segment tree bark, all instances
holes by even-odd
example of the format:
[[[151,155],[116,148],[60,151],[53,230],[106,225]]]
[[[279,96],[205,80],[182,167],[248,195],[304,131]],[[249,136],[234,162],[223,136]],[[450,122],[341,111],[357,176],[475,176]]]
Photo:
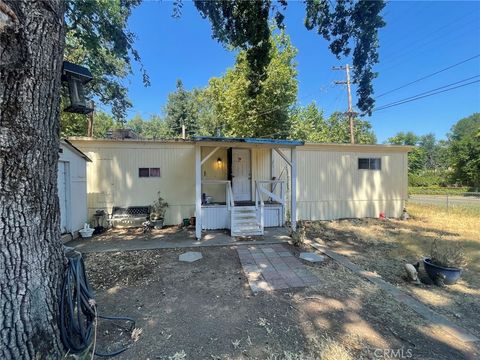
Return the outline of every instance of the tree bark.
[[[0,359],[60,359],[63,353],[58,326],[58,302],[64,266],[64,258],[60,240],[59,211],[57,188],[57,166],[59,146],[59,99],[64,42],[64,2],[60,0],[21,1],[17,0],[0,0],[0,108]],[[9,15],[1,8],[9,8],[14,15]]]

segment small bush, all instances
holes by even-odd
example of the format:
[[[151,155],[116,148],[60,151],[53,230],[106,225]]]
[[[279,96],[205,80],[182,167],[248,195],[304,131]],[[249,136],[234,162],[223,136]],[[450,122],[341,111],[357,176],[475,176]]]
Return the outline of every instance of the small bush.
[[[442,241],[442,242],[437,239],[435,239],[432,243],[430,258],[431,262],[436,265],[444,267],[457,268],[461,268],[467,266],[467,260],[465,252],[462,246],[458,243],[454,243],[446,241]]]
[[[306,231],[304,223],[302,221],[298,221],[300,222],[297,222],[297,229],[294,231],[292,231],[291,237],[293,241],[293,245],[298,247],[305,243]]]

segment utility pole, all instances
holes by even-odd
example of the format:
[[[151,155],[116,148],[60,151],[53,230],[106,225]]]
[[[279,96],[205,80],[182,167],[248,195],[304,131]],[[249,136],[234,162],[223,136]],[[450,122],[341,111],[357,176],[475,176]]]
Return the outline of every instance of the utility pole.
[[[346,66],[332,67],[332,70],[346,70],[346,81],[334,81],[335,84],[339,85],[339,84],[343,85],[345,84],[347,85],[348,107],[347,115],[349,120],[350,130],[350,141],[353,145],[355,141],[354,138],[354,128],[353,121],[356,114],[353,110],[352,107],[351,86],[350,73],[350,67],[348,63]]]
[[[87,115],[87,136],[89,137],[93,137],[93,126],[94,114],[94,110],[93,110]],[[91,104],[90,108],[94,109],[94,102],[92,101],[89,103]]]

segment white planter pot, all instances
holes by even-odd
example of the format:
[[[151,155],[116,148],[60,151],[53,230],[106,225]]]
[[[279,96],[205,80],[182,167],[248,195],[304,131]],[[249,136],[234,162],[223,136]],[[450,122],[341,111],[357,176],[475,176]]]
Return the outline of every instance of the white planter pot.
[[[88,229],[83,229],[79,230],[79,232],[82,238],[89,238],[93,235],[94,229],[92,228],[86,228]]]

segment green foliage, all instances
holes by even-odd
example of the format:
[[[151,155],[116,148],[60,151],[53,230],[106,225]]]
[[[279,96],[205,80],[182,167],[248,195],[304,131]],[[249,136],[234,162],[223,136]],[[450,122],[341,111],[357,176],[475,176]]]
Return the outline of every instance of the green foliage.
[[[409,173],[408,178],[409,186],[429,187],[434,186],[449,186],[449,179],[450,175],[448,171],[442,171],[424,170],[417,173]]]
[[[114,128],[115,124],[114,118],[111,115],[101,111],[97,111],[94,113],[93,128],[93,134],[95,138],[105,138],[107,134],[107,132],[113,128]]]
[[[328,0],[306,0],[306,12],[305,25],[308,30],[314,29],[330,43],[330,49],[337,57],[350,55],[353,47],[353,80],[358,83],[358,106],[362,111],[370,113],[374,105],[372,83],[377,74],[372,69],[374,64],[378,62],[378,29],[386,25],[379,14],[385,5],[385,1],[337,1],[335,5]],[[196,0],[195,5],[203,17],[208,18],[212,25],[213,37],[227,46],[243,50],[245,59],[247,63],[246,72],[248,94],[252,98],[260,95],[262,87],[266,79],[269,75],[268,70],[272,57],[269,41],[270,34],[268,24],[270,11],[273,11],[277,26],[282,30],[284,17],[283,12],[287,5],[287,0],[280,0],[277,6],[270,1],[244,1],[240,0],[226,1],[216,0],[212,1]],[[182,1],[177,1],[177,13],[181,5]]]
[[[262,82],[256,97],[250,97],[249,65],[246,51],[242,51],[238,54],[234,68],[228,69],[223,77],[210,79],[208,86],[201,95],[205,99],[211,101],[211,107],[202,106],[202,132],[215,135],[211,132],[221,128],[223,136],[266,137],[286,137],[290,128],[289,123],[289,108],[295,103],[297,92],[296,65],[294,61],[297,51],[292,45],[289,37],[281,30],[280,33],[272,36],[269,40],[272,46],[270,50],[271,60],[266,68],[267,76]]]
[[[60,131],[62,137],[77,136],[87,136],[87,116],[80,114],[69,113],[63,112],[60,119]]]
[[[452,128],[447,141],[437,141],[432,133],[420,136],[410,132],[400,132],[386,141],[391,144],[416,146],[408,155],[409,171],[409,186],[430,186],[434,185],[445,186],[452,184],[461,184],[480,189],[480,113],[476,113],[458,121]]]
[[[156,115],[152,115],[147,121],[143,119],[140,114],[136,114],[135,116],[126,123],[126,127],[131,129],[136,132],[139,137],[146,139],[163,139],[170,138],[170,130],[168,126],[164,120],[160,116]]]
[[[87,136],[87,115],[68,113],[62,113],[61,120],[61,137],[78,136]],[[102,111],[95,111],[93,115],[93,136],[96,138],[105,138],[107,131],[113,128],[115,124],[115,122],[112,116]]]
[[[227,46],[243,50],[244,55],[248,65],[246,68],[246,77],[249,81],[247,90],[250,97],[258,96],[263,82],[268,77],[266,70],[271,59],[271,49],[269,21],[269,14],[271,2],[267,1],[195,1],[195,5],[203,17],[209,19],[212,24],[212,36]]]
[[[413,185],[408,187],[408,191],[410,195],[456,195],[461,196],[466,194],[464,193],[471,191],[471,189],[467,187],[445,187],[436,185],[430,186],[417,186]]]
[[[177,80],[176,91],[169,94],[167,103],[165,107],[165,120],[170,132],[170,136],[175,137],[181,136],[182,132],[182,125],[186,126],[186,133],[188,136],[192,136],[196,134],[198,129],[196,113],[196,99],[194,94],[185,90],[181,80]]]
[[[317,107],[314,102],[304,107],[299,107],[292,110],[291,117],[291,129],[289,135],[290,138],[303,140],[309,142],[340,143],[350,143],[350,134],[349,119],[345,114],[338,112],[333,113],[329,118],[324,119],[323,114]],[[371,128],[371,124],[367,121],[356,119],[354,121],[356,143],[367,144],[372,144],[376,143],[376,138]]]
[[[437,146],[436,140],[434,134],[428,134],[424,136],[419,136],[411,132],[399,132],[393,137],[387,139],[387,143],[398,145],[404,145],[415,146],[408,155],[408,162],[409,174],[417,174],[421,171],[427,169],[427,161],[432,165],[431,169],[435,169],[436,160]]]
[[[480,188],[480,113],[475,113],[468,117],[460,120],[453,126],[448,136],[449,146],[449,156],[451,165],[453,169],[453,181],[459,181],[463,184]]]
[[[131,58],[140,64],[145,85],[149,85],[149,79],[140,60],[140,56],[133,46],[135,35],[127,29],[127,22],[133,8],[140,4],[142,0],[102,1],[80,0],[68,0],[66,4],[66,34],[65,59],[74,63],[88,67],[93,75],[93,79],[87,87],[91,90],[87,97],[96,97],[103,103],[111,106],[112,112],[117,120],[125,119],[126,110],[131,107],[131,103],[127,96],[127,89],[120,80],[132,73]]]

